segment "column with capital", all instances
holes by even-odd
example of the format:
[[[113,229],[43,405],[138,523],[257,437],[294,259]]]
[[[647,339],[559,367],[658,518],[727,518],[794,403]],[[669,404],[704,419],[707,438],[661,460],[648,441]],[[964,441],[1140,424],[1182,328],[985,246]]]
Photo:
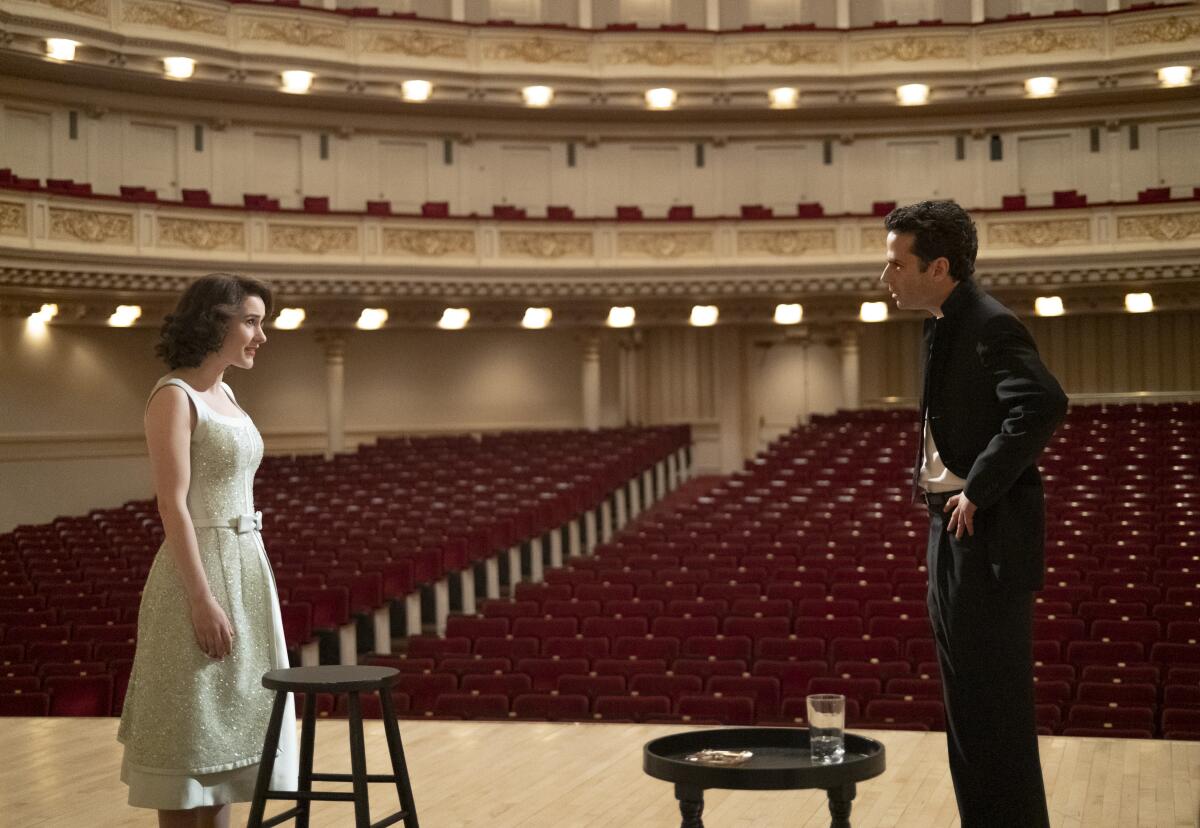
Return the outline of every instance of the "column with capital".
[[[842,387],[842,408],[849,410],[859,409],[861,402],[858,332],[856,328],[851,327],[844,330],[841,336],[840,345]]]
[[[836,28],[841,29],[849,29],[851,24],[850,21],[850,0],[836,0],[835,23]]]
[[[584,338],[584,344],[581,367],[581,383],[583,418],[584,429],[596,431],[600,425],[600,390],[601,382],[599,336],[589,335]]]
[[[344,371],[345,337],[341,331],[326,330],[318,332],[316,339],[323,346],[325,358],[327,403],[326,410],[326,455],[327,459],[344,450],[345,439],[344,426]]]

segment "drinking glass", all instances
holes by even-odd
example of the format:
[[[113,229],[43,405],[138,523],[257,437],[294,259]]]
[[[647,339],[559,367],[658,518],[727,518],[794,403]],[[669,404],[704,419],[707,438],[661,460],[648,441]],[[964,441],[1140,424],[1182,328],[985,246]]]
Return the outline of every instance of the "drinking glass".
[[[844,755],[845,696],[838,694],[814,694],[807,696],[807,708],[810,733],[810,749],[813,762],[821,764],[841,763]]]

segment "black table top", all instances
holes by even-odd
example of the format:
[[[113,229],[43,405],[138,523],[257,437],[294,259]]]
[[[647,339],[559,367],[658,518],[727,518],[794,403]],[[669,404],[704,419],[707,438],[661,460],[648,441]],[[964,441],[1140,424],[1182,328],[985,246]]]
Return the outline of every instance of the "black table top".
[[[876,777],[885,771],[885,747],[876,740],[850,733],[845,733],[845,754],[840,764],[813,763],[809,748],[809,731],[804,728],[732,728],[685,732],[655,739],[644,745],[643,769],[649,775],[662,780],[702,788],[757,790],[776,790],[810,788],[828,789]],[[753,751],[753,757],[742,765],[720,767],[685,761],[684,757],[704,749]]]
[[[374,690],[391,685],[400,673],[391,667],[326,665],[272,670],[264,674],[262,682],[265,687],[277,691],[342,693],[351,691]]]

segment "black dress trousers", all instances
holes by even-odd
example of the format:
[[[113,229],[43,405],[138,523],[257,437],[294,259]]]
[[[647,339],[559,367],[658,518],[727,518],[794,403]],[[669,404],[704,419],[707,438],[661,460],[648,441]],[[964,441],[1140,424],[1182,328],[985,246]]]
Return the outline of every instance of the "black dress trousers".
[[[960,540],[945,530],[950,514],[931,508],[927,563],[929,579],[928,605],[938,653],[945,699],[949,762],[963,828],[1048,828],[1049,822],[1037,740],[1032,658],[1032,591],[1002,585],[995,577],[981,541],[964,533]]]

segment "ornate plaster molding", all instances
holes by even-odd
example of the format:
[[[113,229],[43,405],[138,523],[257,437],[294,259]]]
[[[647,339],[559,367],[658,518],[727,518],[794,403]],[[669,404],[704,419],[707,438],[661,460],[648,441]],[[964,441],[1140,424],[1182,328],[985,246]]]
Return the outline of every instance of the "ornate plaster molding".
[[[1032,247],[1037,248],[1066,244],[1088,242],[1091,238],[1091,222],[1087,219],[1059,219],[1039,221],[1015,221],[986,223],[988,244],[999,247]]]
[[[134,217],[130,214],[50,207],[49,212],[49,238],[54,239],[91,243],[132,245],[134,241]]]
[[[793,272],[786,275],[760,273],[732,267],[729,271],[708,277],[683,274],[661,274],[616,282],[602,275],[577,274],[536,279],[498,275],[483,279],[455,278],[367,278],[348,276],[301,277],[284,274],[267,275],[278,294],[300,301],[315,301],[326,297],[346,299],[364,295],[386,300],[426,300],[444,298],[458,301],[527,300],[530,295],[568,301],[606,301],[617,297],[651,300],[674,299],[689,300],[701,294],[723,303],[735,298],[794,296],[866,295],[877,292],[876,275],[856,272],[824,273],[815,271]],[[1117,262],[1102,267],[1066,263],[1037,267],[982,263],[976,277],[987,288],[1009,290],[1053,287],[1120,286],[1123,282],[1160,283],[1200,294],[1200,266],[1193,262],[1147,262],[1142,257],[1137,263]],[[183,290],[195,276],[192,270],[179,273],[135,271],[131,270],[102,272],[80,268],[54,270],[0,265],[0,297],[18,291],[106,291],[167,297]]]
[[[689,257],[709,255],[713,252],[713,237],[712,233],[682,232],[618,232],[617,237],[617,251],[620,256],[646,256],[659,259]]]
[[[280,20],[276,19],[250,18],[242,21],[241,36],[246,39],[272,42],[289,46],[308,47],[323,47],[335,49],[344,49],[348,45],[345,30],[330,26],[311,23],[298,19]]]
[[[383,253],[405,253],[423,257],[460,256],[474,256],[476,252],[475,232],[460,230],[423,229],[384,227],[383,232]]]
[[[26,236],[28,232],[28,220],[26,206],[18,203],[0,202],[0,235]]]
[[[1200,211],[1190,213],[1170,213],[1119,217],[1117,225],[1117,237],[1122,240],[1135,239],[1150,239],[1161,242],[1178,242],[1194,236],[1200,236]]]
[[[614,45],[609,48],[605,58],[607,63],[615,65],[648,65],[658,67],[689,66],[713,66],[715,51],[711,45],[694,45],[675,43],[665,40],[656,40],[651,42]]]
[[[733,65],[750,65],[793,66],[800,64],[836,64],[838,60],[839,42],[830,40],[811,42],[795,40],[777,40],[766,43],[744,43],[730,49],[727,53],[727,61]]]
[[[181,2],[172,3],[156,2],[135,2],[125,2],[122,11],[122,18],[125,22],[166,28],[178,31],[226,36],[228,27],[226,15],[212,12],[185,5]]]
[[[818,230],[743,231],[737,232],[737,249],[739,254],[764,254],[776,256],[799,256],[817,252],[836,253],[836,242],[835,231],[831,228]]]
[[[268,227],[268,249],[274,252],[291,252],[307,254],[350,253],[358,253],[358,227],[327,226],[303,224],[282,224],[270,223]]]
[[[167,247],[180,247],[195,250],[221,250],[242,251],[246,248],[244,224],[238,222],[206,221],[191,219],[160,217],[157,222],[158,238],[159,245]]]
[[[882,255],[885,248],[887,233],[888,231],[882,227],[882,220],[879,227],[865,227],[861,228],[859,242],[861,250],[877,252]]]
[[[109,0],[33,0],[35,2],[68,12],[88,15],[103,18],[109,17],[110,5]]]
[[[931,36],[919,37],[910,35],[898,39],[894,37],[855,42],[852,52],[854,60],[866,63],[893,60],[908,62],[927,60],[961,59],[967,57],[968,38],[964,36]]]
[[[1200,38],[1200,16],[1180,17],[1172,16],[1165,19],[1142,21],[1114,25],[1113,46],[1129,46],[1163,44],[1177,44],[1187,40]]]
[[[410,31],[392,32],[372,32],[364,35],[363,50],[370,53],[401,54],[412,57],[425,58],[437,57],[455,59],[467,59],[467,38],[447,35],[419,29]]]
[[[513,61],[540,64],[555,62],[580,64],[589,62],[588,44],[582,41],[553,39],[537,36],[518,40],[499,40],[485,42],[481,53],[485,59],[500,61]]]
[[[589,233],[547,232],[513,232],[501,231],[500,236],[500,252],[502,256],[543,258],[588,257],[593,256],[593,235]]]
[[[1095,30],[1070,29],[1062,30],[1037,28],[1030,30],[1019,31],[990,36],[986,35],[981,36],[982,55],[992,57],[1014,55],[1043,55],[1051,52],[1070,51],[1079,51],[1100,48],[1100,32]]]

